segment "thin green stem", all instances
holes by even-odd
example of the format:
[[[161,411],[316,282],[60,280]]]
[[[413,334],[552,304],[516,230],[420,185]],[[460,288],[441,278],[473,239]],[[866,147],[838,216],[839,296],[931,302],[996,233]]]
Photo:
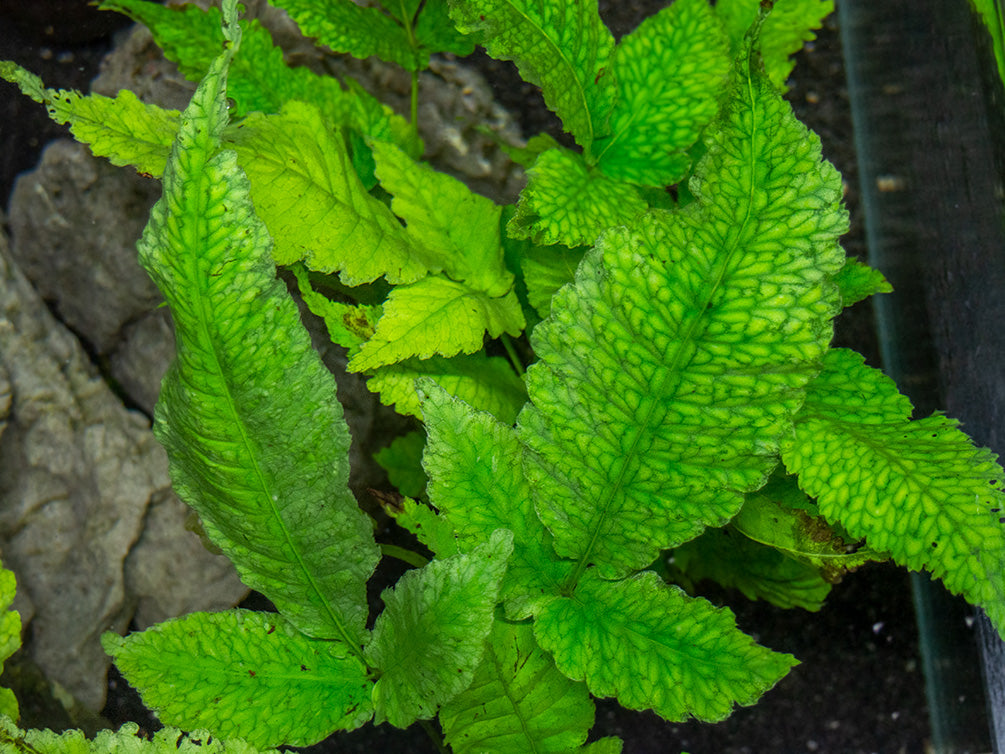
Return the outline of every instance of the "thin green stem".
[[[382,555],[396,558],[417,568],[423,568],[429,561],[425,558],[417,553],[402,547],[385,543],[379,543],[379,545]]]
[[[506,333],[503,333],[500,338],[503,345],[506,350],[511,363],[517,374],[522,378],[525,376],[525,370],[521,362],[511,339]]]
[[[419,81],[419,71],[411,71],[411,86],[410,109],[410,120],[413,130],[417,131],[417,120]]]

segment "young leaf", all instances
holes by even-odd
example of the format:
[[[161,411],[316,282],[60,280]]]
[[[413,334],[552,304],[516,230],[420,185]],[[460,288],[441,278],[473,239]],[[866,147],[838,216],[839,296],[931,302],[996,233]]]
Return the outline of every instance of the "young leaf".
[[[70,730],[59,734],[47,729],[19,730],[11,720],[0,717],[0,750],[7,754],[262,754],[280,754],[276,749],[259,749],[239,739],[224,741],[215,737],[207,731],[196,731],[185,734],[176,728],[166,727],[149,736],[134,723],[126,723],[116,731],[108,730],[99,731],[93,740],[87,740],[81,730]]]
[[[364,586],[379,557],[370,524],[347,488],[349,434],[336,398],[335,382],[314,351],[285,286],[276,279],[267,231],[253,212],[248,183],[231,150],[220,150],[220,136],[227,122],[225,79],[232,48],[215,62],[187,108],[164,177],[164,195],[154,208],[139,245],[140,260],[166,297],[175,323],[178,356],[165,378],[156,411],[155,432],[168,451],[172,479],[180,497],[196,509],[211,540],[229,556],[248,585],[265,594],[303,633],[320,638],[341,638],[354,648],[362,644],[367,612]]]
[[[829,520],[839,522],[851,535],[864,538],[873,549],[889,553],[897,563],[915,570],[927,569],[951,590],[984,609],[1002,637],[1005,633],[1005,474],[990,450],[975,447],[953,420],[938,414],[912,422],[910,401],[898,393],[893,382],[879,371],[867,367],[859,354],[845,349],[833,349],[826,357],[823,371],[807,390],[807,400],[797,420],[795,438],[783,447],[783,459],[789,471],[798,474],[800,486],[817,500],[820,511]]]
[[[372,337],[381,313],[381,306],[355,305],[334,301],[319,293],[312,287],[307,270],[301,263],[290,266],[298,284],[298,289],[304,302],[312,313],[323,319],[331,341],[347,349],[350,354],[356,353],[365,341]]]
[[[854,258],[848,258],[844,266],[836,278],[841,293],[842,303],[846,307],[865,299],[877,293],[888,293],[894,289],[879,270],[874,269]]]
[[[71,90],[56,90],[45,88],[40,79],[11,62],[0,60],[0,77],[15,84],[30,98],[46,106],[50,118],[60,124],[69,123],[71,132],[79,141],[88,145],[95,155],[108,158],[111,163],[118,166],[131,165],[141,172],[157,177],[163,173],[169,151],[178,131],[180,113],[143,103],[130,90],[122,90],[114,99],[95,94],[86,96]]]
[[[729,46],[719,21],[706,0],[678,0],[647,20],[619,42],[606,75],[612,78],[616,94],[614,107],[609,117],[609,135],[593,144],[592,153],[603,173],[610,177],[648,186],[667,186],[678,182],[690,166],[691,158],[687,152],[717,112],[720,100],[727,90],[730,61]]]
[[[336,730],[354,730],[372,717],[370,698],[372,684],[363,663],[342,643],[308,638],[279,615],[243,610],[235,610],[218,613],[194,613],[124,637],[111,633],[103,634],[101,642],[127,680],[140,691],[144,703],[169,724],[189,730],[206,728],[225,738],[239,737],[258,747],[281,745],[309,746]]]
[[[830,280],[844,262],[835,238],[846,228],[839,176],[820,156],[819,143],[793,116],[790,109],[761,75],[741,75],[720,124],[710,132],[706,153],[691,184],[697,199],[681,211],[651,211],[631,229],[608,231],[580,265],[574,284],[561,289],[553,300],[551,317],[533,330],[532,343],[540,360],[526,372],[531,401],[519,417],[519,435],[530,451],[528,475],[537,489],[536,504],[561,556],[578,559],[577,574],[592,562],[613,578],[647,566],[661,550],[691,539],[707,525],[720,526],[739,510],[745,492],[759,488],[777,462],[778,443],[791,428],[792,415],[802,402],[804,384],[814,376],[831,337],[831,319],[838,307],[837,289]]]
[[[450,0],[450,12],[461,32],[478,34],[479,41],[494,58],[515,62],[524,80],[540,87],[546,103],[560,118],[565,129],[586,149],[603,132],[603,118],[610,109],[612,95],[609,88],[598,84],[614,46],[614,38],[600,18],[596,0]]]
[[[348,366],[351,371],[362,372],[403,361],[413,355],[423,359],[435,355],[450,357],[462,352],[470,354],[482,349],[485,336],[495,338],[504,333],[519,337],[525,323],[519,302],[512,291],[501,298],[494,298],[468,286],[440,275],[429,275],[414,283],[395,287],[383,306],[383,312],[373,336],[350,361]]]
[[[517,211],[508,225],[509,233],[518,238],[528,238],[539,244],[592,245],[603,230],[612,226],[628,224],[644,212],[647,206],[634,187],[626,183],[614,180],[587,166],[580,155],[564,149],[553,149],[542,153],[528,173],[529,181],[517,206]]]
[[[795,64],[790,58],[803,47],[805,43],[816,38],[813,30],[820,29],[824,18],[834,10],[834,0],[775,0],[771,11],[765,21],[759,36],[759,47],[769,79],[783,92],[787,90],[786,82]],[[715,11],[723,21],[735,48],[739,48],[748,30],[753,23],[764,4],[757,0],[718,0],[715,4]]]
[[[484,657],[470,687],[444,706],[439,715],[445,738],[454,754],[525,754],[529,752],[563,754],[579,751],[594,720],[594,707],[584,684],[571,681],[556,669],[552,658],[538,646],[531,625],[496,621],[487,643]]]
[[[431,718],[439,706],[450,700],[470,684],[483,653],[485,639],[491,629],[498,591],[512,547],[512,534],[500,530],[485,544],[468,553],[433,561],[423,568],[406,573],[392,590],[384,591],[385,610],[378,618],[366,650],[367,662],[382,672],[373,689],[376,723],[387,721],[402,729],[417,720]]]
[[[531,614],[538,600],[558,594],[559,586],[568,574],[571,564],[557,560],[552,544],[552,537],[534,511],[533,493],[523,471],[523,451],[513,429],[500,423],[487,414],[474,411],[466,404],[449,396],[443,389],[422,380],[423,411],[428,437],[423,465],[430,479],[428,490],[430,500],[457,535],[461,550],[468,550],[475,543],[486,543],[496,529],[505,528],[514,533],[514,550],[500,591],[510,618],[521,619]]]
[[[705,721],[720,721],[729,715],[734,704],[751,705],[797,663],[791,656],[771,652],[737,629],[729,609],[714,607],[703,599],[690,599],[679,588],[665,585],[653,572],[642,572],[616,583],[603,581],[592,568],[581,579],[573,596],[556,599],[545,607],[534,621],[534,632],[541,646],[554,654],[557,667],[573,680],[585,680],[592,694],[602,697],[614,696],[628,709],[652,709],[666,720],[684,720],[690,715]]]
[[[0,673],[2,673],[4,662],[21,647],[21,630],[22,626],[19,613],[11,608],[16,592],[16,579],[14,573],[4,568],[0,565]],[[15,721],[19,718],[19,709],[17,699],[11,690],[6,688],[0,688],[0,720],[5,716]]]
[[[415,358],[375,370],[367,383],[370,390],[379,394],[382,403],[395,406],[397,412],[421,418],[420,397],[415,388],[415,380],[421,377],[429,377],[450,393],[473,407],[491,414],[503,423],[512,424],[528,397],[523,382],[506,359],[481,353],[455,355],[449,359],[437,356],[422,360]]]
[[[297,101],[287,103],[280,115],[251,114],[230,136],[250,180],[256,208],[279,244],[273,252],[277,264],[288,264],[303,259],[309,268],[325,272],[340,271],[343,282],[351,286],[369,282],[384,274],[391,283],[407,283],[421,278],[429,268],[420,251],[411,244],[400,224],[386,206],[366,192],[353,166],[340,131],[331,131],[316,107]]]

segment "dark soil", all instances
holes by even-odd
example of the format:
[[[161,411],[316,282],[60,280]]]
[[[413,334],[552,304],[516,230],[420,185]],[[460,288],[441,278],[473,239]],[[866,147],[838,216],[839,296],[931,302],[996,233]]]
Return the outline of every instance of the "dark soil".
[[[593,736],[621,735],[626,754],[653,754],[686,750],[696,753],[824,752],[833,754],[923,752],[929,731],[908,574],[884,565],[865,567],[836,586],[826,607],[817,614],[780,610],[762,603],[751,603],[735,593],[708,590],[707,597],[734,610],[740,627],[769,647],[794,654],[803,662],[755,707],[738,710],[729,720],[715,725],[667,723],[650,714],[627,711],[608,701],[600,701]],[[35,2],[22,5],[49,8],[49,22],[40,26],[37,19],[14,18],[21,0],[0,2],[0,58],[17,60],[54,86],[86,89],[103,52],[109,48],[111,27],[99,26],[84,34],[84,0],[70,3]],[[854,227],[845,244],[850,254],[861,255],[864,247],[856,202],[856,169],[838,33],[831,21],[817,41],[800,54],[788,97],[801,118],[822,137],[825,156],[838,166],[846,180]],[[50,139],[66,135],[66,128],[51,125],[42,109],[0,81],[0,206],[5,206],[13,178],[20,171],[33,166],[42,147]],[[526,135],[556,127],[535,89],[519,82],[510,66],[476,54],[474,60],[493,84],[500,101],[519,116]],[[396,752],[414,754],[437,751],[419,726],[401,732],[385,725],[340,735],[310,750],[318,752]],[[853,345],[878,364],[869,308],[862,305],[839,323],[838,343]],[[132,718],[149,727],[155,724],[113,669],[105,715],[116,724]],[[617,34],[628,31],[653,10],[652,2],[602,2],[605,18]]]

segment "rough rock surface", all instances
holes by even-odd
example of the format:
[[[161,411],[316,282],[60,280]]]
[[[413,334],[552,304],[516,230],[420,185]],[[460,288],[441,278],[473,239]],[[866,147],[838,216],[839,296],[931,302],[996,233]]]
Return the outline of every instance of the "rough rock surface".
[[[77,339],[50,314],[41,298],[10,259],[6,239],[0,236],[0,374],[6,375],[7,386],[0,384],[0,406],[6,405],[6,422],[0,440],[0,542],[4,562],[19,579],[18,606],[29,630],[25,646],[37,664],[86,706],[96,711],[103,706],[108,659],[98,643],[102,631],[125,629],[137,608],[145,621],[163,619],[181,603],[215,610],[232,604],[245,592],[228,561],[203,549],[195,535],[166,524],[184,513],[184,505],[170,492],[166,456],[150,432],[147,417],[126,409],[93,367]],[[156,557],[158,539],[184,559],[152,583],[147,574],[165,568]],[[190,593],[193,582],[199,591],[194,601]]]

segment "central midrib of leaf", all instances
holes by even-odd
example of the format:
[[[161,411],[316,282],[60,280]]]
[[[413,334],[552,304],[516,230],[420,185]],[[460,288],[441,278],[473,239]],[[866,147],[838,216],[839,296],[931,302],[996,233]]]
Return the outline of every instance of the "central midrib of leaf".
[[[503,688],[503,692],[513,711],[513,715],[518,719],[528,750],[532,754],[537,754],[541,751],[537,744],[537,738],[527,724],[526,716],[517,702],[521,701],[515,698],[508,682],[512,670],[500,663],[499,658],[491,642],[489,642],[486,651],[491,654],[492,662],[497,670],[497,675]]]
[[[200,336],[209,343],[212,355],[212,366],[219,381],[224,386],[226,409],[239,433],[241,443],[250,462],[256,479],[274,520],[278,523],[287,546],[292,553],[298,567],[319,599],[332,624],[337,630],[348,647],[368,669],[362,650],[357,644],[319,587],[310,570],[306,565],[276,505],[276,501],[265,474],[261,468],[254,444],[250,440],[245,423],[238,410],[230,382],[223,367],[221,355],[218,349],[218,339],[214,337],[210,323],[216,320],[212,317],[213,299],[206,285],[210,275],[201,269],[201,255],[189,254],[190,261],[189,265],[192,278],[197,283],[199,292],[197,307],[198,325]],[[199,227],[205,224],[206,198],[211,195],[210,186],[206,186],[204,162],[196,204]],[[199,248],[199,238],[188,239],[191,248]],[[195,235],[204,237],[209,235],[208,229]]]
[[[739,247],[750,219],[755,191],[754,182],[756,174],[754,170],[757,132],[757,110],[752,104],[750,129],[751,137],[748,171],[749,180],[743,220],[738,225],[727,250],[721,255],[714,282],[706,288],[706,293],[700,300],[701,306],[695,307],[687,324],[681,328],[684,335],[668,363],[655,394],[662,395],[670,379],[679,373],[686,345],[693,342],[699,331],[710,301],[721,286],[730,262]],[[660,402],[652,400],[645,412],[643,421],[637,424],[628,450],[623,456],[614,484],[607,485],[598,502],[598,514],[585,550],[563,586],[562,592],[568,596],[573,593],[588,565],[598,541],[604,532],[606,519],[617,512],[612,509],[612,502],[623,486],[628,467],[627,460],[635,455],[643,434],[650,428],[651,418]],[[751,103],[755,102],[752,82],[748,74],[747,85]],[[672,394],[665,397],[670,400]]]

